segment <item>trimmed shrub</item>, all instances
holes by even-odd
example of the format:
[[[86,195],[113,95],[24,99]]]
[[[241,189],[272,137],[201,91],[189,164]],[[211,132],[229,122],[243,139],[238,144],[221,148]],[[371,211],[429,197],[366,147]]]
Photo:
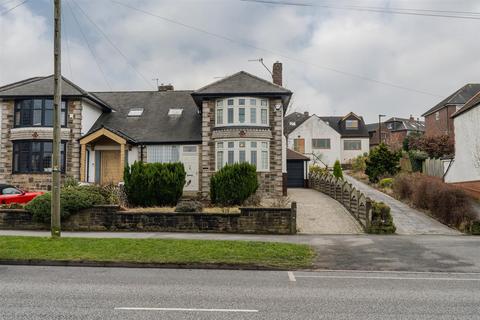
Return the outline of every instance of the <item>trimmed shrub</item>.
[[[259,186],[256,171],[256,167],[247,163],[242,163],[240,164],[226,165],[216,173],[212,177],[210,181],[210,196],[213,203],[219,204],[225,206],[240,205],[252,195],[255,193]]]
[[[124,188],[126,196],[130,205],[146,207],[157,206],[176,205],[183,193],[183,189],[186,181],[186,173],[182,163],[150,163],[136,162],[132,165],[125,168],[124,177]]]
[[[340,162],[339,160],[336,160],[334,164],[333,173],[334,176],[339,179],[343,179],[343,174]]]
[[[393,222],[393,218],[390,212],[391,208],[382,202],[372,202],[372,219],[370,227],[367,233],[378,234],[392,234],[396,232],[396,228]]]
[[[95,187],[87,186],[80,186],[76,187],[65,187],[61,189],[60,197],[61,205],[61,218],[64,219],[68,218],[72,214],[84,209],[89,208],[95,205],[106,204],[106,200],[99,191]],[[47,193],[35,198],[25,206],[25,209],[32,214],[34,221],[45,222],[50,221],[51,215],[51,193]]]
[[[398,152],[394,152],[390,151],[386,145],[382,143],[371,151],[369,156],[366,162],[366,168],[365,172],[368,176],[370,181],[371,182],[375,183],[379,181],[380,177],[389,175],[392,176],[396,174],[399,170],[399,161],[402,154]]]
[[[379,186],[382,188],[391,188],[393,184],[393,178],[385,178],[379,181]]]

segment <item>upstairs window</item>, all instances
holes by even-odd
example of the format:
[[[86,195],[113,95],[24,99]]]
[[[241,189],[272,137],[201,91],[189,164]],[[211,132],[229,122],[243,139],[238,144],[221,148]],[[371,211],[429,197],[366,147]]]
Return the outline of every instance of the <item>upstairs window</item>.
[[[312,139],[312,148],[315,149],[329,149],[331,148],[330,143],[330,139]]]
[[[344,140],[344,150],[361,150],[361,140]]]
[[[354,130],[358,129],[359,125],[359,124],[358,120],[347,120],[345,121],[346,129],[349,130]]]
[[[53,114],[54,116],[53,99],[38,98],[40,99],[28,99],[16,101],[14,113],[14,128],[23,127],[53,127]],[[67,105],[66,101],[61,101],[61,113],[60,122],[62,127],[67,127]]]
[[[435,114],[435,120],[438,121],[440,120],[440,113],[438,110]]]
[[[242,97],[232,98],[216,100],[215,120],[216,126],[222,126],[226,125],[237,126],[269,126],[269,112],[268,105],[269,107],[268,99],[265,99]]]

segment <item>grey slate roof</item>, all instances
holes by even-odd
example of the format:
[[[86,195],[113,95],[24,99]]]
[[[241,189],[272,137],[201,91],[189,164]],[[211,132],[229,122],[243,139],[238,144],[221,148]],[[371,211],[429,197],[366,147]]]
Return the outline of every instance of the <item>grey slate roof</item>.
[[[201,118],[197,106],[191,96],[192,91],[143,91],[138,92],[96,92],[94,94],[103,100],[114,106],[115,111],[108,113],[104,113],[96,122],[87,135],[103,127],[115,132],[135,143],[200,143],[202,139],[201,134]],[[143,114],[139,117],[128,117],[127,115],[131,108],[144,108]],[[168,116],[169,108],[183,108],[183,113],[179,116]]]
[[[467,84],[446,98],[423,114],[424,117],[429,115],[443,108],[448,105],[462,105],[464,104],[480,91],[480,84]]]
[[[13,83],[0,87],[0,98],[10,98],[40,96],[53,96],[54,92],[54,79],[53,74],[49,76],[41,77],[35,77]],[[62,76],[62,97],[84,97],[106,109],[110,110],[111,108],[109,105],[94,95],[84,90],[73,83],[66,78]]]
[[[353,137],[360,138],[369,138],[369,133],[365,124],[363,117],[359,117],[360,121],[359,122],[359,126],[358,130],[347,130],[345,127],[345,121],[341,121],[345,118],[342,116],[331,116],[327,117],[318,117],[322,120],[327,123],[335,130],[340,133],[341,137],[344,138],[348,137],[355,138]]]
[[[378,130],[378,123],[373,123],[369,124],[366,124],[366,129],[367,127],[368,132],[373,132]]]
[[[341,121],[346,117],[342,116],[329,116],[327,117],[318,117],[325,122],[336,131],[343,137],[369,137],[369,133],[367,128],[364,122],[363,117],[359,117],[359,130],[346,130],[344,121]],[[287,135],[294,131],[298,127],[303,124],[306,120],[315,115],[307,115],[303,113],[295,112],[288,115],[284,118],[284,133]],[[295,125],[292,123],[295,122]]]
[[[295,112],[292,113],[284,117],[284,132],[287,136],[289,134],[299,126],[310,117],[310,116],[303,113]]]
[[[416,120],[413,120],[405,118],[400,118],[394,117],[389,119],[384,123],[395,122],[396,125],[393,131],[399,131],[403,130],[412,131],[425,131],[425,122]]]
[[[480,92],[479,92],[466,103],[461,109],[454,113],[451,117],[453,118],[463,113],[476,107],[480,106]]]
[[[237,95],[268,96],[277,96],[281,97],[285,108],[287,107],[292,93],[290,90],[244,71],[239,72],[203,87],[191,94],[199,105],[201,101],[201,97],[232,96]]]

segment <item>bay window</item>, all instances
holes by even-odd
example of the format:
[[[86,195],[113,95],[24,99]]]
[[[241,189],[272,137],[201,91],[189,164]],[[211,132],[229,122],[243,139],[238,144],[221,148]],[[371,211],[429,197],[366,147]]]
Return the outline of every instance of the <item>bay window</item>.
[[[216,142],[216,166],[217,170],[221,169],[224,165],[228,164],[241,163],[246,162],[256,166],[259,172],[269,171],[269,141],[255,140],[245,140],[224,140]],[[225,153],[228,157],[224,157]]]
[[[23,127],[53,127],[53,117],[54,111],[52,99],[40,98],[30,99],[18,100],[15,102],[14,119],[14,128]],[[60,120],[62,128],[67,126],[67,105],[66,101],[62,101],[61,106],[61,116]]]
[[[240,97],[238,98],[232,98],[216,100],[216,113],[215,111],[216,126],[232,125],[233,126],[243,125],[254,126],[269,126],[269,104],[268,99],[252,98]],[[226,119],[226,124],[224,120],[224,119]]]
[[[52,172],[52,161],[53,145],[52,141],[34,140],[20,140],[18,141],[13,141],[13,173],[48,173]],[[65,155],[66,143],[62,141],[60,150],[61,156],[60,162],[61,166],[61,172],[65,174],[66,159]]]

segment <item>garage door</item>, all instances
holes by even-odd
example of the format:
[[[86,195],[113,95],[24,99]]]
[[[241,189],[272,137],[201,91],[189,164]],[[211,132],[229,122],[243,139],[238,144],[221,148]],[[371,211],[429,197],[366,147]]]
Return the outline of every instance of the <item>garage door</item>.
[[[288,178],[287,183],[287,187],[291,188],[294,187],[304,187],[304,161],[296,161],[290,160],[288,161],[287,162],[287,174]]]

